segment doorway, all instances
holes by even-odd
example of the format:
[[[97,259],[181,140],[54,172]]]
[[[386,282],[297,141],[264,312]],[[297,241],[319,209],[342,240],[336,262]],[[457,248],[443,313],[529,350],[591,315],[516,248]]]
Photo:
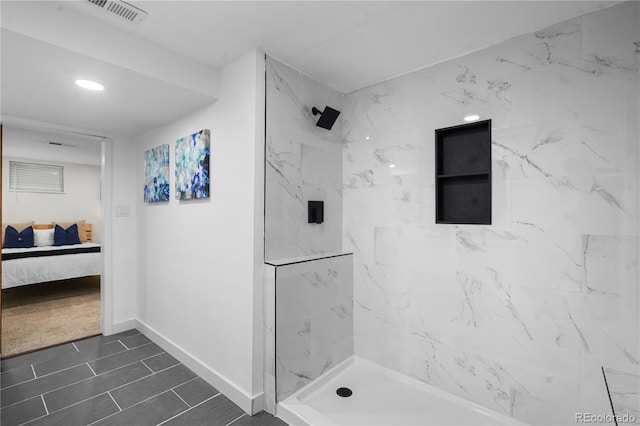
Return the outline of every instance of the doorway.
[[[4,225],[17,222],[32,223],[34,238],[33,247],[24,249],[25,257],[14,258],[4,253],[22,250],[3,249],[3,274],[0,310],[2,340],[0,348],[3,358],[110,331],[105,325],[110,320],[109,309],[105,309],[108,284],[105,279],[105,252],[102,244],[107,226],[103,218],[109,210],[110,198],[102,195],[110,193],[110,186],[104,176],[110,176],[110,140],[102,136],[39,124],[5,123],[3,127],[2,152],[3,178],[1,182],[3,230],[9,229]],[[17,170],[24,165],[28,168],[39,168],[59,167],[64,175],[64,186],[60,192],[15,189]],[[75,232],[84,237],[80,245],[72,244],[59,245],[59,241],[52,241],[59,230],[71,233]],[[55,253],[42,256],[30,250]],[[5,235],[1,240],[5,246]]]

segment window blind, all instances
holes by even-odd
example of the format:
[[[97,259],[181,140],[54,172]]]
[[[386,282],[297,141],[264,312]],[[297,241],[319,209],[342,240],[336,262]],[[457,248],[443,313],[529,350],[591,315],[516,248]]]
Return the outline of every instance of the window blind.
[[[32,163],[9,161],[10,177],[10,190],[23,191],[64,193],[64,167],[62,166]]]

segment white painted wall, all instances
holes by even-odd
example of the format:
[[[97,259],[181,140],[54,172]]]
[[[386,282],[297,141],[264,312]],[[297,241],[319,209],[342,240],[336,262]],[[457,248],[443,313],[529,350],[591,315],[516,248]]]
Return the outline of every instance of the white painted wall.
[[[263,202],[263,172],[264,56],[253,50],[221,71],[221,95],[219,101],[188,116],[136,138],[136,180],[138,257],[140,266],[138,283],[138,311],[139,327],[247,411],[260,409],[262,388],[262,327],[255,327],[262,322]],[[162,144],[170,144],[170,174],[174,186],[175,140],[205,128],[211,129],[211,194],[209,199],[181,201],[172,198],[168,203],[143,204],[144,151]]]
[[[102,246],[105,254],[105,270],[103,274],[103,282],[108,283],[102,296],[111,301],[110,312],[103,312],[103,333],[108,334],[126,330],[134,327],[137,310],[137,293],[139,263],[138,256],[136,200],[141,199],[142,195],[135,186],[137,169],[136,148],[131,138],[116,136],[104,142],[103,151],[104,164],[103,175],[104,235]],[[129,217],[115,217],[117,206],[126,206],[129,210]]]
[[[100,200],[101,168],[97,166],[54,162],[21,158],[3,157],[3,189],[2,193],[3,211],[3,222],[17,222],[33,220],[37,223],[49,223],[53,221],[66,221],[85,220],[93,225],[94,229],[93,241],[100,243],[101,239],[101,205]],[[56,165],[64,167],[65,182],[64,193],[48,193],[15,191],[9,189],[9,161],[14,161]]]

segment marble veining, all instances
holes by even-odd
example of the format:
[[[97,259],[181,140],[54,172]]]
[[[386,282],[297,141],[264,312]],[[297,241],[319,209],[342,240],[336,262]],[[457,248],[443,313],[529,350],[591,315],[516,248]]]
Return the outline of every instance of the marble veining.
[[[608,367],[603,367],[603,372],[605,375],[613,410],[615,415],[619,416],[624,420],[632,420],[623,422],[625,423],[640,424],[640,374],[623,371]],[[617,423],[622,424],[622,420]]]
[[[305,262],[275,266],[274,276],[275,298],[275,314],[272,322],[275,332],[275,401],[281,401],[353,354],[353,256],[348,254],[335,257],[317,259]]]
[[[605,412],[609,403],[599,366],[605,365],[624,371],[637,371],[640,366],[639,247],[639,101],[638,32],[640,28],[640,3],[625,2],[344,96],[343,127],[343,248],[353,251],[354,353],[531,424],[575,424],[575,412]],[[472,112],[492,121],[493,219],[491,226],[435,225],[433,130],[462,123],[462,118]]]
[[[638,190],[639,45],[640,3],[626,2],[343,96],[269,58],[268,63],[268,113],[278,113],[267,120],[267,192],[266,209],[267,259],[287,258],[341,250],[354,251],[352,267],[311,262],[315,267],[278,276],[283,293],[265,330],[268,344],[278,345],[278,358],[265,361],[265,391],[285,396],[317,377],[351,352],[531,424],[574,424],[576,412],[606,412],[609,403],[600,368],[603,364],[619,371],[637,371],[640,365]],[[457,124],[471,111],[492,120],[493,224],[489,226],[435,225],[433,130]],[[308,197],[325,197],[330,203],[331,226],[309,228],[304,222]],[[313,127],[310,106],[335,105],[344,112],[331,133]],[[352,274],[353,284],[339,284]]]
[[[331,131],[315,127],[316,118],[310,112],[313,106],[321,109],[328,105],[339,110],[342,108],[342,95],[277,61],[269,57],[267,61],[266,169],[265,218],[265,259],[288,258],[340,250],[342,229],[342,148],[341,144],[342,122],[338,120]],[[323,224],[307,224],[307,203],[310,199],[325,201],[325,220]]]
[[[617,197],[599,183],[592,180],[588,185],[584,184],[582,176],[576,176],[581,182],[574,182],[571,176],[559,176],[553,171],[547,170],[543,164],[546,160],[544,154],[538,154],[535,150],[545,149],[551,144],[561,144],[566,146],[567,144],[563,142],[564,137],[561,131],[557,129],[547,135],[530,148],[527,153],[518,152],[516,149],[500,143],[496,141],[492,141],[492,146],[498,149],[497,154],[501,155],[500,151],[504,151],[501,170],[511,169],[514,157],[519,160],[518,167],[522,177],[527,177],[532,175],[532,173],[536,173],[547,179],[556,186],[563,186],[571,190],[580,192],[584,194],[593,194],[600,197],[609,204],[623,211],[624,209]],[[604,161],[609,162],[605,157],[599,154],[585,141],[580,141],[579,149],[581,144],[591,153]]]

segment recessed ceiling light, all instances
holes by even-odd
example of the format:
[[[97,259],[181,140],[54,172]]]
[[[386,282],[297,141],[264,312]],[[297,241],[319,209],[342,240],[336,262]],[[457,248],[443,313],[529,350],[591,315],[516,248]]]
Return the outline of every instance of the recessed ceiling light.
[[[370,140],[370,136],[365,136],[365,140]]]
[[[94,91],[100,91],[104,90],[104,86],[96,82],[88,80],[76,80],[75,83],[79,86],[86,89]]]
[[[390,164],[389,166],[390,168],[394,168],[397,166],[394,164]]]
[[[475,114],[473,115],[468,115],[464,117],[464,121],[470,122],[478,120],[480,118],[479,115],[475,115]]]

